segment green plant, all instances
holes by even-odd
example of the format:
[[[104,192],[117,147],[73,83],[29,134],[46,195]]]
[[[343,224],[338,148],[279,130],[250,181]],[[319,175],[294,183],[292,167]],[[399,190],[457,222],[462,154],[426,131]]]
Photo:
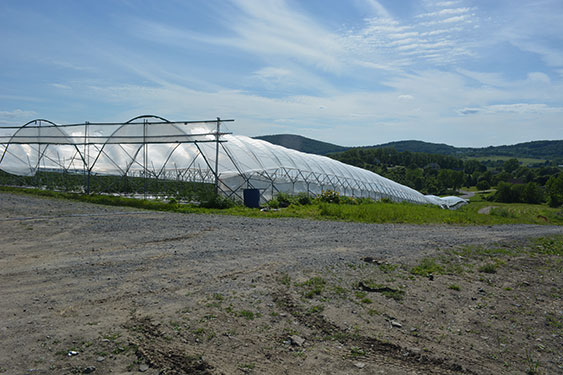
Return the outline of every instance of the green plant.
[[[251,311],[247,310],[241,310],[243,311],[239,311],[238,316],[245,318],[247,320],[254,320],[255,318],[255,313]]]
[[[304,293],[304,297],[308,298],[312,298],[316,295],[320,295],[325,287],[326,282],[323,278],[319,277],[313,277],[308,280],[302,283],[297,283],[296,286],[304,287],[306,290]]]
[[[497,264],[491,263],[487,263],[487,264],[480,266],[478,269],[479,272],[492,274],[497,272]]]
[[[461,290],[460,286],[456,284],[452,284],[447,287],[452,290],[459,291]]]
[[[412,268],[410,272],[413,274],[421,276],[426,276],[429,274],[439,274],[444,273],[444,267],[438,263],[437,263],[436,259],[432,258],[423,258],[418,265]]]
[[[325,190],[319,195],[318,199],[322,202],[329,203],[339,203],[340,201],[340,193],[336,191],[330,190]]]

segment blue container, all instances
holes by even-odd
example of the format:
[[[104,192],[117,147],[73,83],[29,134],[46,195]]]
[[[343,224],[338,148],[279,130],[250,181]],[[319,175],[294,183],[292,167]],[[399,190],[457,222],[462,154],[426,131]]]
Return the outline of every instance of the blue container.
[[[253,208],[260,208],[260,193],[259,189],[243,189],[243,194],[244,204],[246,207]]]

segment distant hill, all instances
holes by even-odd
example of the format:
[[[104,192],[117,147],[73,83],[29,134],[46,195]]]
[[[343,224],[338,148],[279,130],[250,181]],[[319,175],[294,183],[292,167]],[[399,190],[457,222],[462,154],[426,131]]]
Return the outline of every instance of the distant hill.
[[[392,148],[400,152],[404,151],[453,156],[460,157],[488,157],[501,156],[519,158],[531,158],[549,160],[563,160],[563,140],[549,141],[536,141],[521,143],[513,145],[491,146],[482,148],[456,147],[450,145],[411,140],[406,140],[370,146],[359,146],[356,148]],[[352,148],[319,141],[297,135],[285,134],[254,137],[271,143],[304,152],[324,155],[346,151]]]
[[[563,159],[563,140],[551,141],[536,141],[521,143],[513,145],[492,146],[481,148],[460,148],[444,144],[439,144],[413,140],[393,142],[372,146],[368,146],[365,148],[393,148],[399,151],[422,152],[426,153],[448,155],[460,157],[475,157],[502,156],[519,158],[556,159]]]
[[[332,153],[342,152],[348,150],[349,148],[328,143],[297,135],[285,134],[280,134],[278,135],[270,135],[254,137],[255,139],[259,139],[288,148],[303,152],[321,155]]]

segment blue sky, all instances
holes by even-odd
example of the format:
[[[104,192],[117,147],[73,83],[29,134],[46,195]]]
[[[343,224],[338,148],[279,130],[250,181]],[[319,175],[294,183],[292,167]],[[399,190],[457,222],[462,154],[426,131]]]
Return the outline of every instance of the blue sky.
[[[532,140],[563,138],[563,2],[559,0],[453,0],[346,0],[200,0],[135,0],[57,1],[1,0],[0,5],[0,124],[19,125],[38,117],[59,123],[125,121],[139,114],[156,114],[172,120],[212,119],[218,116],[237,120],[228,129],[236,134],[255,135],[294,133],[342,145],[370,145],[399,140],[414,139],[463,146],[482,146],[519,143]]]

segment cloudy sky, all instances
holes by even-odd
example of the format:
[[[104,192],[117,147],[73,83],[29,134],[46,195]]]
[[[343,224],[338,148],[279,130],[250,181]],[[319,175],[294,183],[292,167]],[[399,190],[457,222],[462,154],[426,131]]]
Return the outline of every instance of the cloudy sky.
[[[228,127],[233,133],[253,136],[282,133],[298,134],[342,145],[369,145],[399,140],[414,139],[463,146],[482,146],[519,143],[532,140],[563,138],[563,0],[300,0],[98,0],[94,1],[58,0],[1,0],[0,5],[0,124],[19,125],[38,117],[59,123],[125,121],[139,114],[156,114],[172,120],[199,120],[219,117],[237,120]]]

